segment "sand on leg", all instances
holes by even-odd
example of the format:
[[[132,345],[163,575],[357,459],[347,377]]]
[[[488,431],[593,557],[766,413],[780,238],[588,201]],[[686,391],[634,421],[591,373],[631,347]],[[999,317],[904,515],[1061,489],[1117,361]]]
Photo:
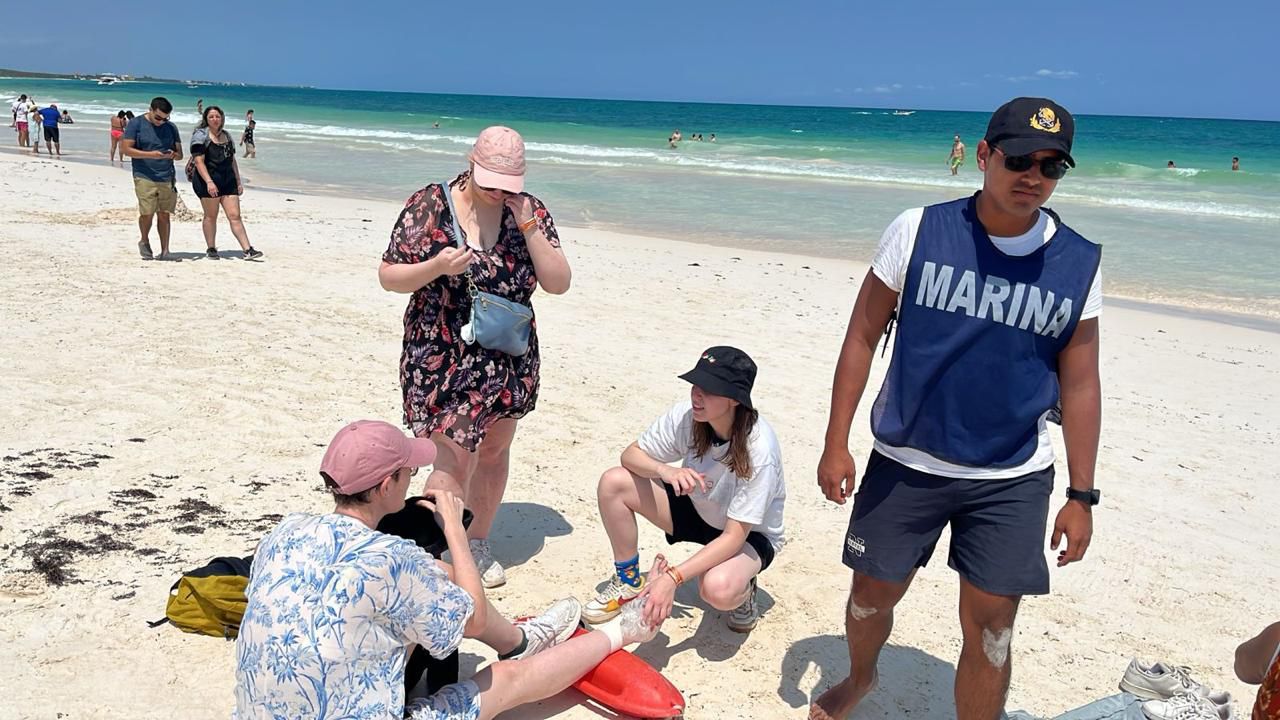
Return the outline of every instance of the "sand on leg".
[[[828,689],[811,704],[809,716],[811,720],[844,720],[863,698],[873,690],[878,680],[877,665],[879,655],[892,630],[894,608],[908,589],[915,574],[914,570],[905,582],[897,583],[879,580],[854,572],[850,593],[845,606],[845,619],[846,635],[850,657],[850,674],[845,679]]]
[[[1011,659],[1010,648],[1015,620],[1020,600],[1019,596],[996,595],[982,590],[961,577],[959,612],[964,641],[956,672],[955,687],[956,716],[958,720],[994,720],[1001,716],[1011,677]]]

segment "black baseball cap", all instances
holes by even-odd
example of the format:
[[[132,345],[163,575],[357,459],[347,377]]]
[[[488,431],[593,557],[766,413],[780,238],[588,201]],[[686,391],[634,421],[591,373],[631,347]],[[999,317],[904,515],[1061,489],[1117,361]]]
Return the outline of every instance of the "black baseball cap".
[[[747,354],[741,350],[730,346],[715,346],[703,352],[694,368],[678,377],[710,393],[733,399],[749,409],[753,407],[750,395],[757,372],[757,366]]]
[[[1056,150],[1061,152],[1070,166],[1075,168],[1075,162],[1071,155],[1071,150],[1074,132],[1074,120],[1066,109],[1048,98],[1018,97],[1004,104],[991,115],[984,140],[990,145],[994,145],[1007,155],[1014,156],[1028,155],[1041,150]]]

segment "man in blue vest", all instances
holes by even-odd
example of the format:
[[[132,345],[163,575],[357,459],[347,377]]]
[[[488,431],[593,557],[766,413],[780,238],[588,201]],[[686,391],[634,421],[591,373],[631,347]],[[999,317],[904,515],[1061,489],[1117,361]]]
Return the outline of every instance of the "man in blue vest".
[[[856,494],[842,559],[854,571],[845,616],[851,675],[825,692],[811,705],[810,718],[841,720],[875,687],[877,658],[891,631],[894,608],[931,555],[944,527],[952,528],[948,562],[960,575],[959,613],[964,641],[954,681],[957,720],[995,720],[1001,714],[1011,675],[1010,645],[1020,597],[1050,591],[1044,548],[1055,462],[1046,422],[1059,405],[1071,488],[1053,526],[1051,548],[1067,543],[1056,559],[1059,568],[1083,558],[1092,534],[1091,508],[1098,502],[1094,473],[1100,431],[1101,397],[1099,374],[1100,248],[1069,228],[1044,204],[1071,166],[1074,121],[1067,111],[1049,99],[1023,97],[1008,102],[993,114],[976,154],[984,188],[972,197],[903,212],[887,229],[857,298],[835,373],[830,417],[817,479],[828,500],[844,505],[855,487],[855,464],[847,445],[850,426],[867,381],[874,350],[896,313],[898,332],[886,378],[870,414],[875,444]]]

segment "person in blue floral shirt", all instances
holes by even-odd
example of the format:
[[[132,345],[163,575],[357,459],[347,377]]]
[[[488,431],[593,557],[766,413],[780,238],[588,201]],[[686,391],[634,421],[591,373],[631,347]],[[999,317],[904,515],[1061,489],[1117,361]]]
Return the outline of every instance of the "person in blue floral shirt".
[[[286,517],[258,546],[247,591],[247,606],[236,644],[236,719],[335,718],[441,720],[487,720],[510,708],[559,693],[624,644],[651,638],[625,636],[619,624],[566,641],[578,625],[581,607],[575,598],[558,601],[542,615],[516,624],[505,619],[486,599],[462,521],[462,501],[448,491],[431,491],[422,502],[434,512],[452,553],[453,565],[437,561],[411,541],[375,531],[380,519],[403,508],[412,475],[435,460],[436,448],[430,440],[411,438],[389,423],[362,420],[340,430],[325,454],[320,472],[336,503],[334,512],[323,515],[295,514]],[[407,649],[419,644],[437,659],[453,653],[464,636],[479,639],[499,652],[500,661],[481,670],[471,679],[444,687],[434,694],[405,703],[404,672]]]

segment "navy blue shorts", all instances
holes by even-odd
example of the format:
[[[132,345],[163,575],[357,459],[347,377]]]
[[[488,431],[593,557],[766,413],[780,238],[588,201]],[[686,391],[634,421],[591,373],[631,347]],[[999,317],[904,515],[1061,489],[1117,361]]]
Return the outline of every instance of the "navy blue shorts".
[[[944,527],[952,527],[948,564],[975,587],[992,594],[1011,596],[1048,594],[1049,572],[1044,552],[1049,503],[1054,483],[1054,467],[1010,479],[998,480],[971,480],[937,476],[911,469],[873,450],[855,497],[843,554],[843,563],[858,573],[887,582],[905,582],[915,568],[926,566]]]

